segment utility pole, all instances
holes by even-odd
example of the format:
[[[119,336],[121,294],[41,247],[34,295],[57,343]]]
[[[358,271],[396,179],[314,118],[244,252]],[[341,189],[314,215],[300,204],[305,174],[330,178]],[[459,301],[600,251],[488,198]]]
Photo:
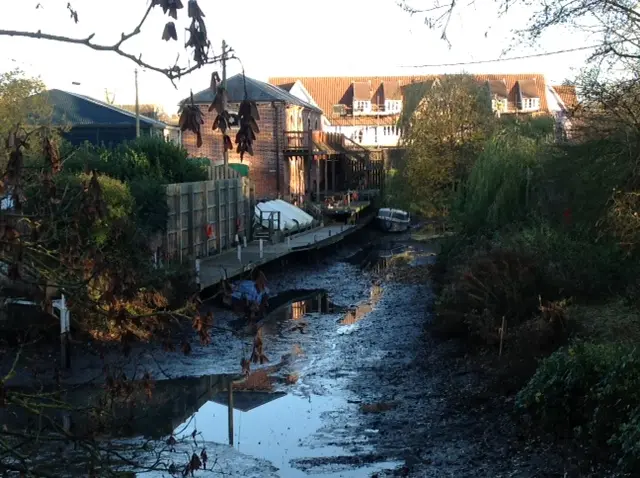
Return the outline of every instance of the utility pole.
[[[136,125],[136,138],[140,138],[140,113],[139,108],[138,85],[138,71],[136,67],[135,72],[135,103]]]
[[[227,81],[226,61],[227,59],[227,45],[225,39],[222,42],[222,57],[221,61],[222,65],[222,87],[226,92]],[[228,152],[225,145],[224,138],[223,136],[223,162],[224,166],[223,171],[223,179],[227,179],[227,173],[229,158]],[[223,96],[223,100],[222,107],[223,111],[227,111],[227,97],[226,93]]]

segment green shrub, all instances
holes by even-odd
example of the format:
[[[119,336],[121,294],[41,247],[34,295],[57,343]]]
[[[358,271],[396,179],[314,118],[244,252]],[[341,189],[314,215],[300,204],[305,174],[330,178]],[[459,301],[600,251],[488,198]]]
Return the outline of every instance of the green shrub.
[[[123,143],[112,148],[98,147],[86,143],[82,146],[74,148],[67,143],[63,149],[63,155],[67,158],[64,163],[64,171],[80,173],[89,170],[96,170],[101,173],[128,182],[140,179],[157,179],[164,184],[201,181],[208,179],[207,165],[200,161],[194,161],[189,158],[186,150],[180,146],[161,138],[149,137],[143,137],[132,141]]]
[[[484,149],[474,164],[468,177],[458,195],[452,214],[464,231],[473,233],[482,229],[497,230],[508,225],[525,220],[529,216],[530,182],[537,165],[538,146],[536,140],[520,135],[515,135],[510,131],[504,131],[487,141]]]
[[[516,409],[530,415],[536,424],[549,431],[572,431],[579,437],[598,447],[612,445],[626,456],[625,463],[630,464],[640,458],[636,451],[638,445],[630,440],[639,433],[632,427],[639,422],[637,411],[640,404],[640,355],[634,347],[615,344],[601,344],[577,343],[559,350],[543,361],[530,381],[516,396]]]
[[[640,470],[640,406],[634,409],[630,416],[629,420],[620,426],[618,432],[613,435],[609,442],[609,444],[618,449],[619,453],[618,464],[627,470],[632,471],[636,471]]]
[[[208,179],[207,164],[201,161],[194,161],[189,159],[186,149],[174,143],[166,141],[161,138],[147,137],[143,137],[121,145],[119,149],[125,152],[131,151],[146,158],[149,170],[160,176],[166,184],[203,181]]]
[[[138,226],[144,231],[151,234],[166,231],[169,208],[166,199],[166,187],[159,179],[135,179],[129,182],[129,188],[135,201],[134,212]]]
[[[540,223],[512,232],[502,233],[497,240],[502,246],[533,255],[545,270],[544,274],[550,285],[565,297],[586,297],[591,299],[608,295],[614,291],[621,291],[636,274],[637,267],[634,261],[629,261],[620,247],[610,241],[595,242],[592,237],[575,234],[561,228],[553,227],[546,223]]]
[[[147,233],[153,233],[166,230],[166,223],[168,215],[166,200],[165,184],[208,180],[208,161],[190,159],[185,149],[161,138],[144,137],[124,143],[112,148],[98,147],[88,144],[75,148],[66,143],[63,148],[64,164],[64,172],[76,174],[95,170],[105,177],[110,177],[127,183],[135,202],[132,211],[141,230]]]

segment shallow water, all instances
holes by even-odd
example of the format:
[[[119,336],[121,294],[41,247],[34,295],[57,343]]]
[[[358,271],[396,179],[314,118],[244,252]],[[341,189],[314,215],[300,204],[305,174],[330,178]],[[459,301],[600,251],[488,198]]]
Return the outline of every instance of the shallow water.
[[[162,450],[163,463],[184,464],[191,454],[206,448],[211,463],[228,476],[293,478],[311,476],[322,478],[347,477],[365,477],[386,468],[393,468],[401,463],[395,453],[382,453],[375,447],[379,434],[378,427],[363,419],[362,405],[376,401],[379,393],[369,375],[383,363],[396,360],[403,363],[409,358],[398,355],[397,345],[419,334],[419,325],[424,319],[425,293],[411,286],[380,284],[381,263],[375,250],[359,251],[354,247],[287,270],[271,271],[268,276],[270,290],[281,295],[271,298],[272,312],[259,325],[268,363],[251,365],[251,374],[244,384],[234,385],[233,448],[228,446],[228,413],[226,385],[229,378],[240,379],[240,359],[250,355],[255,330],[249,330],[229,311],[215,309],[215,325],[220,328],[213,331],[211,345],[194,344],[190,355],[141,349],[124,362],[118,353],[114,353],[113,366],[121,367],[129,378],[140,377],[143,370],[149,371],[156,381],[152,397],[124,404],[114,414],[108,431],[112,438],[138,441],[136,437],[152,438],[155,448],[162,448],[171,435],[178,439],[174,450]],[[74,389],[68,400],[84,405],[100,398],[104,392],[100,384]],[[101,362],[88,360],[82,364],[86,375],[100,376]],[[394,315],[411,301],[419,305],[402,312],[412,320],[395,326]],[[76,430],[91,425],[81,415],[71,417]],[[405,250],[394,244],[385,248],[384,256]],[[198,470],[195,476],[217,476],[213,470]],[[165,472],[145,472],[144,476],[170,476]],[[154,456],[136,458],[150,465]]]

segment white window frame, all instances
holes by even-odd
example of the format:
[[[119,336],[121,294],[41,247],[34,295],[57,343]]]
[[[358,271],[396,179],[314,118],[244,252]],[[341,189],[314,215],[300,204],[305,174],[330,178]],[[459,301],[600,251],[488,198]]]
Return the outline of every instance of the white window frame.
[[[538,98],[523,98],[523,102],[522,109],[524,110],[535,111],[540,109],[540,99]]]

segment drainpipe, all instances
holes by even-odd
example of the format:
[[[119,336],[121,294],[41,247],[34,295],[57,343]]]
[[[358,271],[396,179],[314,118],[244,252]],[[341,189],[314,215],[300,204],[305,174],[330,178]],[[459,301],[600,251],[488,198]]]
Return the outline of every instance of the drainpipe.
[[[276,186],[278,197],[280,197],[281,193],[281,180],[280,157],[281,152],[280,149],[279,111],[277,102],[272,102],[272,106],[274,109],[274,133],[276,153]]]

